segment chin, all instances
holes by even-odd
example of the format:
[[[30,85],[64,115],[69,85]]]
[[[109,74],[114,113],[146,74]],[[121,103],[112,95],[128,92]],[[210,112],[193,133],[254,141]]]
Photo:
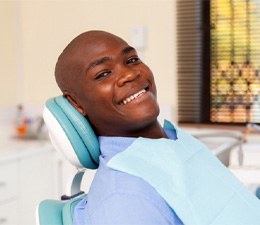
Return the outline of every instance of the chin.
[[[157,105],[156,107],[150,108],[143,110],[139,110],[139,113],[138,113],[135,121],[141,124],[148,124],[156,122],[160,112],[159,106]]]

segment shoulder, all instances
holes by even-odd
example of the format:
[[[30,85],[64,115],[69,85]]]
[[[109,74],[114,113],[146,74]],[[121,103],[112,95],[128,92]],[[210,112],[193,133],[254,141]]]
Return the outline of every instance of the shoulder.
[[[99,201],[101,201],[115,195],[125,195],[136,196],[141,197],[150,201],[158,202],[158,200],[162,200],[161,196],[157,192],[153,187],[141,178],[120,171],[114,170],[108,167],[107,167],[105,163],[101,162],[100,166],[97,171],[88,194],[89,203],[93,200],[97,205]]]
[[[143,225],[175,224],[171,222],[174,221],[174,212],[168,207],[163,207],[160,203],[156,204],[152,202],[143,196],[137,194],[121,193],[113,193],[102,201],[94,211],[88,213],[89,220],[93,223],[90,224],[118,225],[127,225],[138,224]]]
[[[89,193],[85,210],[86,215],[94,224],[117,224],[116,220],[121,222],[121,224],[127,224],[121,221],[127,220],[130,224],[136,224],[137,221],[142,221],[144,222],[139,224],[167,224],[164,222],[174,219],[174,212],[152,186],[151,186],[141,178],[122,172],[110,169],[101,163],[101,165],[97,172]],[[111,220],[111,223],[107,222]]]

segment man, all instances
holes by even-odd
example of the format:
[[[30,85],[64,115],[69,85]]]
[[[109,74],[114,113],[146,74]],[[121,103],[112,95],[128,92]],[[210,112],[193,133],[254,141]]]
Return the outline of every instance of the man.
[[[89,31],[78,36],[68,45],[58,59],[55,72],[56,80],[64,95],[69,101],[90,123],[99,139],[101,152],[99,166],[87,197],[77,204],[74,213],[73,225],[172,225],[176,224],[199,225],[241,225],[248,224],[253,225],[260,224],[260,201],[248,191],[208,150],[204,145],[194,138],[168,122],[163,129],[157,120],[159,109],[156,98],[156,88],[152,72],[139,58],[135,50],[119,37],[103,31]]]
[[[164,130],[157,120],[159,109],[156,98],[156,88],[152,72],[139,58],[135,49],[127,44],[124,40],[112,34],[101,31],[90,31],[77,36],[64,50],[57,62],[55,73],[56,80],[64,95],[77,110],[88,119],[99,139],[101,152],[100,164],[88,195],[87,199],[79,203],[74,212],[74,225],[92,224],[113,225],[142,225],[183,224],[173,210],[154,188],[142,179],[135,176],[117,171],[107,167],[107,162],[118,153],[123,151],[138,137],[157,139],[170,137],[175,140],[175,132],[168,130]]]

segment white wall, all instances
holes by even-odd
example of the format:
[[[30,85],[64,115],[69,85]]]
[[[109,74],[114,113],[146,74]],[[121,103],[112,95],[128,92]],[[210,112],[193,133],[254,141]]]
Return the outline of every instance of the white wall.
[[[5,105],[12,101],[12,104],[15,100],[17,95],[16,90],[17,72],[16,68],[17,62],[16,40],[15,39],[16,36],[15,31],[16,27],[16,23],[15,19],[16,19],[14,8],[15,3],[4,1],[0,1],[0,77],[1,81],[0,88],[0,104]]]
[[[0,58],[1,90],[0,106],[7,106],[14,105],[19,102],[26,104],[43,104],[46,99],[52,96],[60,94],[55,82],[53,72],[57,57],[70,40],[80,33],[93,29],[99,29],[112,32],[131,42],[130,32],[133,27],[141,25],[145,27],[147,31],[147,44],[145,49],[141,53],[146,64],[150,66],[155,76],[158,92],[158,99],[161,105],[170,105],[176,109],[176,80],[175,71],[176,67],[175,52],[175,0],[83,0],[38,0],[24,1],[0,1],[0,26],[1,30],[0,41]]]

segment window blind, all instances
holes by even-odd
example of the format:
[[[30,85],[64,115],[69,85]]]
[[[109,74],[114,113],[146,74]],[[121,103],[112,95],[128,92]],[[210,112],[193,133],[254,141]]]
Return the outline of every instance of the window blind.
[[[201,122],[201,109],[202,100],[201,95],[202,83],[201,79],[202,75],[202,45],[201,22],[201,2],[192,0],[179,0],[176,2],[177,16],[177,60],[178,94],[178,118],[179,122]]]

